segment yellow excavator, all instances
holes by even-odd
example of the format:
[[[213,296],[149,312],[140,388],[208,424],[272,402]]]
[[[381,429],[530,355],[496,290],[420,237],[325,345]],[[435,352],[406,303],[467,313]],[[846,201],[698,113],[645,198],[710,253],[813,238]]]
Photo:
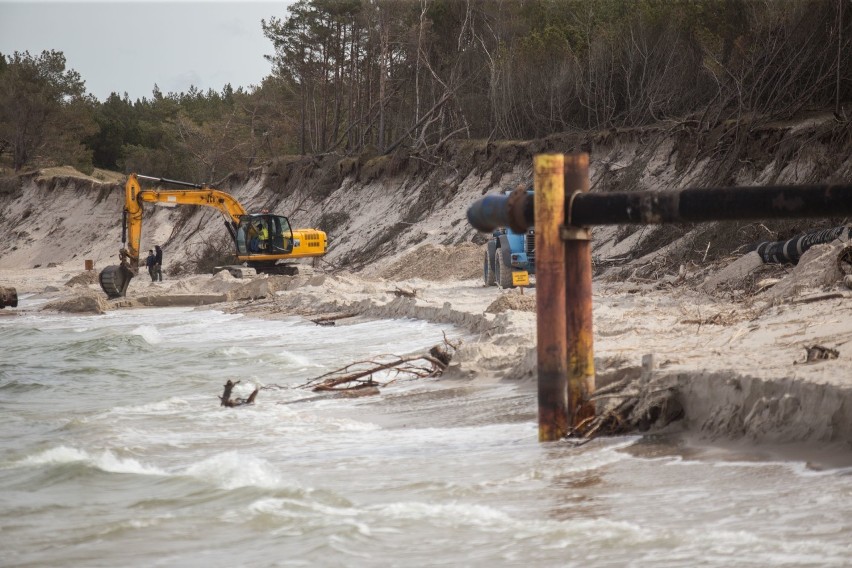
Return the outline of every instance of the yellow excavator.
[[[319,229],[292,229],[286,217],[265,212],[249,214],[234,197],[223,191],[196,184],[134,174],[130,174],[125,185],[125,204],[122,221],[122,247],[119,252],[119,265],[111,265],[102,270],[99,276],[100,286],[110,299],[124,296],[131,279],[138,275],[143,213],[142,202],[148,202],[175,205],[196,205],[217,208],[225,218],[225,225],[234,242],[238,261],[261,272],[284,274],[294,274],[297,268],[280,262],[291,259],[323,256],[327,251],[327,234]],[[158,183],[190,187],[190,189],[141,189],[139,179]]]

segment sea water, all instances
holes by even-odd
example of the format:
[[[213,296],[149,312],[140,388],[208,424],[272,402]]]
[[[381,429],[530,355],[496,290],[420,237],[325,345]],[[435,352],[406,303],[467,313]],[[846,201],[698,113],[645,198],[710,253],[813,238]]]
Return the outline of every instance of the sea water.
[[[5,566],[674,566],[849,566],[852,562],[852,471],[843,468],[813,469],[803,462],[768,459],[757,453],[693,447],[673,439],[601,438],[581,446],[537,443],[535,393],[507,382],[399,378],[374,398],[324,398],[300,386],[315,377],[358,360],[422,352],[444,340],[472,341],[459,330],[415,320],[364,321],[350,325],[318,326],[302,319],[262,320],[211,310],[175,308],[127,310],[96,316],[45,315],[35,312],[0,319],[0,565]],[[239,381],[234,395],[246,397],[255,386],[264,385],[254,405],[226,409],[217,399],[226,380]]]

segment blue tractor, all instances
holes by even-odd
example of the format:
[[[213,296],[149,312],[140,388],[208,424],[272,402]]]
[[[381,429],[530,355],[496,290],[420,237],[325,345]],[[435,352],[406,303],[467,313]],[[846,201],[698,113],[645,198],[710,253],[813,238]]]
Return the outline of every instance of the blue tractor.
[[[492,237],[488,242],[484,255],[483,278],[486,286],[498,285],[502,288],[510,288],[515,287],[513,280],[513,272],[525,272],[529,274],[535,274],[535,237],[534,228],[530,228],[524,233],[519,234],[508,228],[499,228],[493,232]]]

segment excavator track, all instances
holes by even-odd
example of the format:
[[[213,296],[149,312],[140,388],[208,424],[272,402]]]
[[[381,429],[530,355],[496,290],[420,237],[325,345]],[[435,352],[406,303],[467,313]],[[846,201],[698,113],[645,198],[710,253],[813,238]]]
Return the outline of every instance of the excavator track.
[[[284,263],[280,264],[253,262],[247,262],[248,266],[255,269],[257,273],[262,273],[274,275],[288,275],[293,276],[299,274],[299,266],[294,264]]]
[[[124,296],[129,283],[133,276],[128,269],[120,265],[111,265],[103,269],[99,276],[99,283],[102,289],[107,295],[110,300]]]

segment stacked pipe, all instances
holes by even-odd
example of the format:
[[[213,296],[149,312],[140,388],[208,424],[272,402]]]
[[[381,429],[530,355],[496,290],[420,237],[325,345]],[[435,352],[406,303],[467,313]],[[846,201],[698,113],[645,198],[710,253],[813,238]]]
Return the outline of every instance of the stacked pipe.
[[[784,241],[768,241],[760,243],[756,246],[756,251],[761,257],[764,263],[791,263],[796,264],[804,252],[814,245],[828,243],[840,238],[849,239],[849,227],[841,226],[833,228],[809,232]]]

